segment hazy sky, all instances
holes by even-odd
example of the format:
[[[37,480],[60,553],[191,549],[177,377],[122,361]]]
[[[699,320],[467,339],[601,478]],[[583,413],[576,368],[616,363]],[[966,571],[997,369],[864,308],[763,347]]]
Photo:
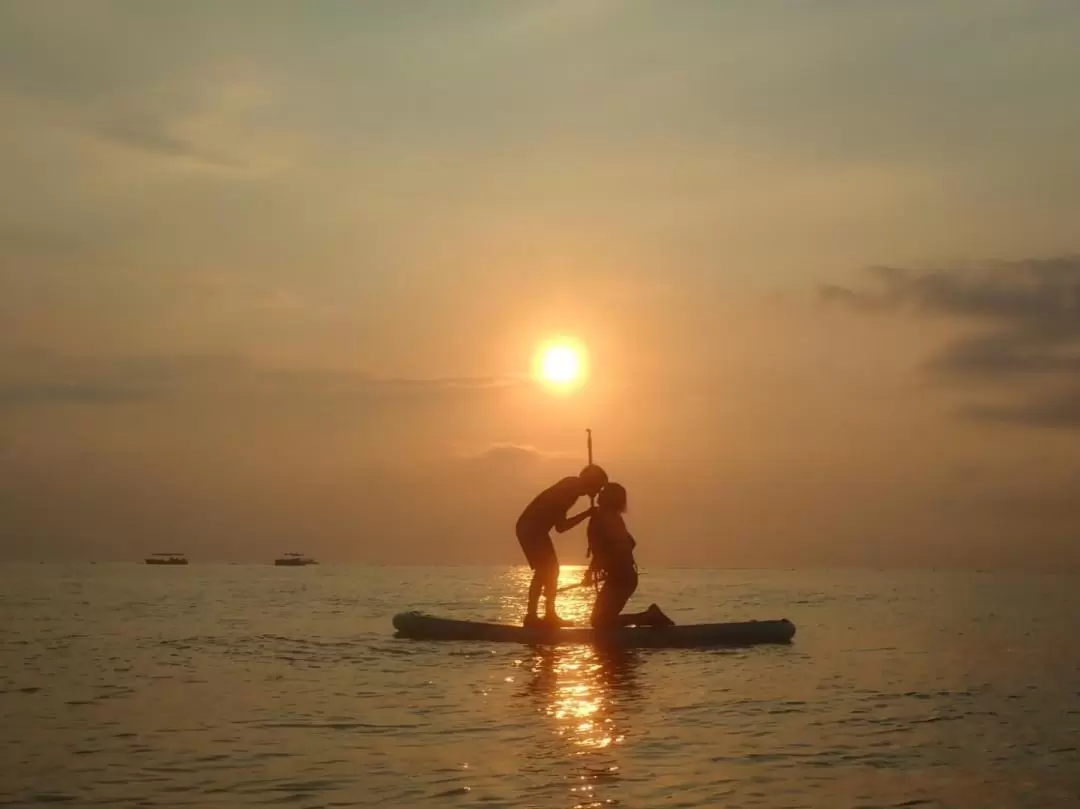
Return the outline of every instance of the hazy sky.
[[[52,2],[9,0],[0,6],[0,536],[3,557],[125,559],[177,548],[195,559],[268,559],[285,550],[307,551],[327,561],[519,563],[512,522],[531,495],[585,461],[584,428],[594,429],[597,457],[629,490],[641,564],[827,566],[832,564],[1080,567],[1080,6],[1077,2],[588,2]],[[527,377],[536,345],[564,333],[589,345],[593,376],[578,396],[555,397]],[[558,540],[564,562],[583,561],[583,530]]]

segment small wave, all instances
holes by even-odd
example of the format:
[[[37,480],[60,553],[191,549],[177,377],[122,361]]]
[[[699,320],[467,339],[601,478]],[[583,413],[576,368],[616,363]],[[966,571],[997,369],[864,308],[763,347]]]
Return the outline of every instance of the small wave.
[[[39,793],[34,795],[30,796],[30,803],[63,803],[76,800],[77,796],[64,793]]]
[[[403,730],[415,730],[424,727],[419,724],[381,724],[361,722],[271,722],[255,723],[255,726],[270,729],[315,729],[392,731]]]
[[[471,792],[471,787],[465,785],[453,788],[432,795],[431,797],[435,799],[466,795]]]

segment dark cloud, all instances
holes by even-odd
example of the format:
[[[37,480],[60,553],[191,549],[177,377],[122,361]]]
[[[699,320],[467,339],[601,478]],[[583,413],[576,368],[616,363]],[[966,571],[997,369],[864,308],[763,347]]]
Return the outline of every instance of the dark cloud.
[[[977,404],[961,409],[960,415],[973,420],[1070,429],[1080,429],[1080,256],[1069,256],[994,263],[979,267],[917,271],[899,268],[874,268],[869,290],[828,285],[820,290],[821,301],[866,313],[903,312],[955,321],[972,326],[976,332],[956,338],[925,364],[924,370],[936,379],[948,382],[1000,386],[1015,398],[1009,404]]]
[[[1080,256],[1064,256],[1052,258],[993,263],[983,267],[921,271],[890,267],[877,267],[869,270],[875,289],[859,290],[837,286],[821,287],[820,296],[823,301],[863,311],[891,311],[906,310],[924,314],[964,318],[1011,327],[1026,327],[1041,331],[1065,330],[1073,335],[1080,334]]]
[[[1073,389],[1058,393],[1033,397],[1018,404],[1006,405],[973,405],[961,410],[961,415],[969,419],[991,423],[1016,424],[1038,428],[1080,430],[1080,384]]]
[[[1068,377],[1080,372],[1080,354],[1066,341],[1053,341],[1020,331],[996,331],[955,340],[924,366],[927,370],[940,377],[980,379],[997,382],[1017,382],[1028,385],[1034,378]]]

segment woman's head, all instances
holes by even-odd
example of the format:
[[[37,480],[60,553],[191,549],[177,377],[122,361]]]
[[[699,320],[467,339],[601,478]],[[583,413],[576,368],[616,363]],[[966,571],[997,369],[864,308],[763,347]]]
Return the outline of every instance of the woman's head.
[[[625,512],[627,509],[627,492],[625,487],[618,483],[614,482],[608,482],[600,492],[597,499],[598,508],[614,510],[620,512]]]

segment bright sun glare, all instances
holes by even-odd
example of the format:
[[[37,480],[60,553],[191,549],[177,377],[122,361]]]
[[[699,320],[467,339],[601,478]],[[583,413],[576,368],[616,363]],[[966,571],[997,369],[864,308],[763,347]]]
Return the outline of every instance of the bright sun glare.
[[[586,356],[583,346],[571,340],[562,339],[546,343],[537,353],[535,373],[538,379],[552,388],[563,390],[582,384],[585,380],[587,371],[586,364]]]

